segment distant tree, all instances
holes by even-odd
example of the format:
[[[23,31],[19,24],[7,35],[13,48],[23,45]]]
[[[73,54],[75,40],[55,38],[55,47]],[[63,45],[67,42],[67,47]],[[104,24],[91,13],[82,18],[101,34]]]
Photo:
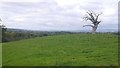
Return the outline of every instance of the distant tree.
[[[2,24],[2,20],[0,18],[0,28],[4,34],[4,31],[6,31],[6,29],[5,25]]]
[[[92,34],[95,34],[96,30],[97,30],[98,26],[101,21],[98,20],[98,17],[103,13],[96,13],[92,11],[88,11],[87,13],[87,17],[86,15],[83,19],[87,21],[88,21],[88,20],[92,22],[92,24],[90,25],[85,25],[82,27],[88,26],[92,27]]]
[[[48,34],[43,34],[43,36],[48,36]]]
[[[1,40],[0,41],[0,42],[5,40],[5,31],[8,29],[5,27],[6,26],[2,24],[2,20],[0,18],[0,39],[3,39]]]

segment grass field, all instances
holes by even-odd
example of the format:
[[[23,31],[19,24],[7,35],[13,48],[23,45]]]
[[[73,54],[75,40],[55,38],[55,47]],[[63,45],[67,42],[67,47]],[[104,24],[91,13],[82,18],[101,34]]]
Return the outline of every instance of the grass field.
[[[2,43],[0,43],[0,68],[2,65]]]
[[[117,66],[118,64],[118,36],[113,34],[76,34],[65,34],[67,35],[49,36],[37,38],[28,39],[17,41],[5,43],[3,43],[3,66]]]

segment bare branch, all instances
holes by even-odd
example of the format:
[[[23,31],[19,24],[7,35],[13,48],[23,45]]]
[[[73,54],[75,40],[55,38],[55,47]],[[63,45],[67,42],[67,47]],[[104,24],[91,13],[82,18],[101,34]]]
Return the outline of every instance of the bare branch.
[[[91,18],[93,21],[94,19],[94,17],[92,12],[87,12]]]
[[[87,20],[91,20],[89,21],[94,22],[94,21],[91,17],[85,16],[87,17],[82,18],[87,21]]]
[[[87,26],[94,27],[93,25],[83,25],[83,27]]]
[[[100,13],[96,15],[96,17],[95,21],[97,21],[100,14],[101,15],[103,13]]]

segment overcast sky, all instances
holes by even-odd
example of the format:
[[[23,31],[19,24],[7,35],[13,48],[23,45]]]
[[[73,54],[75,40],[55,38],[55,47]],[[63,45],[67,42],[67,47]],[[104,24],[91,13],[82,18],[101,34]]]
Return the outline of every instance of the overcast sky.
[[[88,24],[90,24],[90,22],[83,21],[83,18],[88,10],[92,10],[98,13],[102,12],[102,14],[100,17],[101,22],[98,28],[101,29],[113,29],[117,30],[118,28],[118,1],[120,0],[10,0],[1,0],[0,3],[0,17],[3,21],[4,24],[9,28],[18,28],[22,29],[39,30],[71,30],[69,31],[83,30],[90,29],[90,27],[84,27],[83,29],[83,25]]]

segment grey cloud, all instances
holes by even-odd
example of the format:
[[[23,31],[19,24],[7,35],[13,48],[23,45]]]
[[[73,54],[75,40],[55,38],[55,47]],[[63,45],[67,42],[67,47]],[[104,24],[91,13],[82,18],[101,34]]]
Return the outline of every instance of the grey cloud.
[[[82,26],[85,23],[81,22],[82,15],[81,10],[85,10],[85,11],[90,9],[95,10],[99,10],[105,6],[100,7],[101,4],[102,3],[97,1],[93,2],[89,2],[84,5],[76,4],[69,6],[65,8],[58,5],[55,0],[51,0],[47,1],[48,0],[43,0],[43,1],[35,3],[31,2],[9,2],[5,3],[7,2],[1,4],[0,7],[1,11],[0,12],[1,17],[4,19],[5,23],[8,27],[21,28],[29,29],[40,30],[79,30],[83,29]],[[101,24],[100,28],[104,27],[106,26],[104,26],[106,22],[115,22],[115,23],[117,22],[113,20],[116,20],[116,18],[112,18],[112,17],[111,15],[111,20],[107,21],[103,19],[105,23],[101,23],[102,25]],[[15,20],[16,18],[21,19],[19,18],[23,19],[23,21]],[[76,8],[76,6],[79,11],[77,11],[73,8]],[[109,28],[111,27],[106,27]]]

